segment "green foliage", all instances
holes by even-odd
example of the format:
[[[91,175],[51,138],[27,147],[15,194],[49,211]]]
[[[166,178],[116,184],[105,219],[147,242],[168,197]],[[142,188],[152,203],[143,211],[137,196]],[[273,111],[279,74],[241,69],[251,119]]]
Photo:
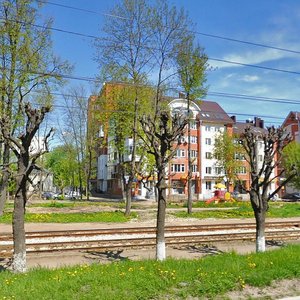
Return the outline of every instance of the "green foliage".
[[[25,222],[42,223],[70,223],[93,222],[126,222],[133,218],[137,218],[139,216],[135,213],[132,213],[130,217],[125,217],[123,212],[119,211],[114,212],[107,212],[85,213],[26,213],[25,218]],[[0,217],[0,223],[11,223],[12,219],[12,213],[7,213]]]
[[[206,81],[207,62],[208,58],[204,53],[203,49],[199,46],[194,46],[193,44],[194,36],[188,36],[185,41],[180,44],[178,50],[177,57],[178,71],[180,79],[180,83],[189,100],[192,100],[203,97],[206,94],[207,90],[204,84]]]
[[[238,180],[238,173],[237,175],[238,168],[242,166],[242,162],[235,158],[236,154],[243,155],[245,151],[243,150],[241,145],[235,142],[235,138],[226,131],[223,133],[221,133],[216,137],[213,152],[213,156],[217,161],[217,166],[221,167],[224,171],[228,181],[232,183],[236,180]]]
[[[45,156],[46,163],[45,161],[46,168],[52,171],[54,175],[54,184],[62,190],[68,186],[78,186],[78,173],[76,156],[76,152],[75,148],[71,145],[63,145],[55,148]]]
[[[289,143],[284,149],[283,154],[283,163],[286,170],[286,175],[289,176],[294,169],[298,170],[298,174],[299,174],[300,170],[300,143],[298,143],[294,141],[294,142]],[[297,189],[300,189],[300,175],[296,176],[295,176],[291,182],[293,186]]]
[[[116,263],[86,265],[50,270],[41,268],[32,270],[25,274],[14,274],[7,271],[0,272],[1,289],[0,294],[1,299],[46,299],[82,299],[121,300],[126,299],[130,300],[141,299],[173,299],[204,298],[212,299],[232,290],[242,290],[247,285],[261,287],[269,285],[274,280],[300,278],[300,245],[291,245],[280,249],[256,254],[240,255],[229,253],[192,260],[179,260],[169,259],[163,262],[149,260],[139,261],[131,261],[127,260]]]
[[[201,211],[196,211],[191,214],[186,214],[188,213],[182,211],[173,213],[176,217],[185,218],[195,218],[199,219],[214,218],[226,219],[235,218],[253,218],[254,214],[250,202],[235,202],[231,204],[227,203],[217,204],[202,204],[197,207],[207,207],[207,210]],[[300,203],[279,203],[269,203],[270,207],[267,213],[267,217],[274,218],[282,218],[295,217],[299,216],[300,212]],[[229,209],[223,210],[219,210],[219,208],[225,208]]]

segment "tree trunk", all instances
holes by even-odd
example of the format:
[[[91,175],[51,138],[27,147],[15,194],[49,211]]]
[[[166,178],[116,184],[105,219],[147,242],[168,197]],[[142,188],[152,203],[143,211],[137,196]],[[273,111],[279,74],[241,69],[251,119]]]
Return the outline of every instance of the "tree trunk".
[[[129,178],[128,182],[125,186],[126,201],[125,216],[130,216],[131,210],[132,191],[132,180],[133,182],[132,178]]]
[[[159,185],[157,189],[158,191],[158,202],[157,219],[157,223],[156,244],[156,259],[160,261],[162,261],[166,259],[166,255],[165,236],[165,226],[166,204],[166,195],[165,180],[163,175],[159,181]]]
[[[266,212],[262,209],[261,211],[257,210],[254,212],[255,216],[256,224],[256,252],[265,252],[265,218]]]
[[[9,162],[9,147],[6,145],[4,145],[3,157],[3,161],[4,169],[2,172],[2,180],[0,188],[0,216],[4,215],[3,214],[5,204],[7,196],[8,190],[8,183],[10,174],[9,173],[7,164],[8,166]]]
[[[22,193],[21,191],[16,194],[15,199],[14,205],[13,220],[13,238],[14,244],[13,251],[14,249],[12,268],[14,272],[19,273],[26,272],[26,254],[25,231],[24,221],[25,217],[25,209],[24,190]],[[25,191],[26,194],[26,188]]]

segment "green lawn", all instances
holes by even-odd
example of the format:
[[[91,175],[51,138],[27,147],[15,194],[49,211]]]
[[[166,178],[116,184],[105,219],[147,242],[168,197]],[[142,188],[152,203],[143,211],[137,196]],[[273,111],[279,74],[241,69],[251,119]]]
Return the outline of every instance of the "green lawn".
[[[174,212],[174,216],[184,218],[196,218],[200,219],[211,218],[219,218],[223,219],[236,218],[254,218],[253,210],[249,202],[237,202],[230,204],[231,203],[212,204],[206,205],[202,203],[194,206],[194,208],[198,207],[215,208],[230,208],[225,210],[213,210],[195,211],[191,214],[187,214],[186,210],[182,211]],[[272,218],[276,218],[300,217],[300,203],[293,203],[271,202],[267,213],[267,217]]]
[[[132,219],[138,217],[137,213],[133,212],[130,217],[126,217],[123,212],[119,211],[113,212],[105,212],[83,213],[26,213],[25,218],[25,222],[32,223],[67,223],[96,222],[126,222]],[[0,223],[12,223],[12,213],[6,213],[0,217]]]
[[[216,295],[221,295],[231,290],[241,290],[247,285],[262,287],[268,285],[274,280],[279,279],[300,278],[300,245],[293,245],[277,250],[243,256],[233,253],[216,255],[195,260],[167,260],[163,262],[158,262],[149,260],[141,261],[126,261],[103,265],[95,264],[53,270],[37,269],[30,271],[26,274],[13,274],[7,271],[0,272],[0,299],[19,299],[25,300],[40,299],[47,300],[54,299],[58,300],[73,299],[129,300],[138,299],[186,299],[190,297],[208,298],[214,299]]]

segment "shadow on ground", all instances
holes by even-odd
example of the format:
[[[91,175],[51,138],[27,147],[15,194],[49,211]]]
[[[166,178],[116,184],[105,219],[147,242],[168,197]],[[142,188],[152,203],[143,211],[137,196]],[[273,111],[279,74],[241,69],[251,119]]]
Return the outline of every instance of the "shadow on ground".
[[[128,257],[124,256],[121,255],[123,251],[124,250],[108,251],[109,250],[101,252],[95,251],[88,251],[86,255],[85,256],[86,258],[94,260],[100,260],[117,261],[123,261],[128,260]]]

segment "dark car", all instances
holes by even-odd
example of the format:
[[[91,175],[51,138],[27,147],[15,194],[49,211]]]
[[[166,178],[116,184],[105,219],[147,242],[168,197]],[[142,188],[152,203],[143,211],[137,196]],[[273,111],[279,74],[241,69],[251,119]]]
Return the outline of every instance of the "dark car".
[[[47,192],[43,192],[42,195],[42,199],[47,199],[45,200],[53,199],[54,193],[49,191],[45,191]]]
[[[300,201],[300,193],[298,192],[294,192],[296,193],[288,193],[284,195],[281,197],[283,201],[292,202]]]

